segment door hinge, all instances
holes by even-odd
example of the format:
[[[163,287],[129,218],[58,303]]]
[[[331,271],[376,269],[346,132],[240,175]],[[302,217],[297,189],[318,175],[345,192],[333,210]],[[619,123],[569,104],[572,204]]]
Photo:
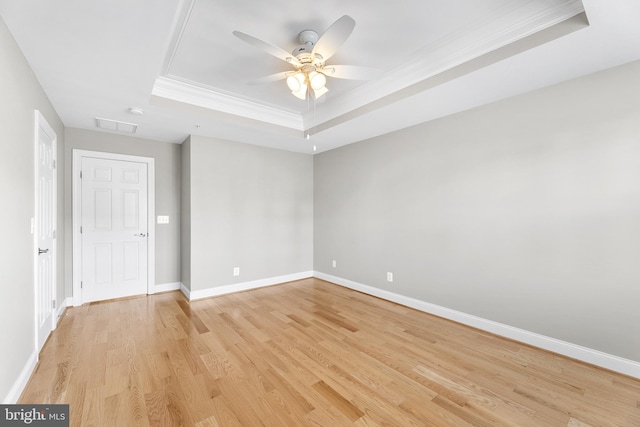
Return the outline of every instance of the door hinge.
[[[56,159],[52,160],[52,168],[55,169],[56,169],[56,160],[54,160]]]
[[[80,231],[81,235],[83,232],[83,228],[84,227],[80,226]]]
[[[53,230],[52,233],[52,239],[56,239],[56,230]]]
[[[80,172],[80,179],[84,178],[83,177],[83,174],[81,170]]]
[[[56,300],[52,300],[52,309],[56,309]]]
[[[80,286],[81,284],[81,290],[83,287],[83,281],[81,281]]]

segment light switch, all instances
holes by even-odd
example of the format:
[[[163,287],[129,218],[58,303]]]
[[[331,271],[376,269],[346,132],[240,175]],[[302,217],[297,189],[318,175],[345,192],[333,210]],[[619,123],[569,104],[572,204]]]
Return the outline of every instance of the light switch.
[[[160,224],[168,224],[169,222],[169,216],[158,216],[157,219],[157,223]]]

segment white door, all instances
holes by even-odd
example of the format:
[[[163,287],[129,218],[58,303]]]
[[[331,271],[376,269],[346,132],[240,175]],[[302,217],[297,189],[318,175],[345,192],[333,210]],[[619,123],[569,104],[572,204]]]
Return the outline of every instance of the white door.
[[[41,350],[51,331],[55,328],[56,276],[56,224],[57,220],[56,207],[56,135],[40,113],[36,110],[35,121],[36,200],[35,228],[34,226],[36,248],[36,273],[35,294],[36,316],[36,338],[37,352]]]
[[[82,303],[147,293],[148,283],[148,167],[147,163],[87,157],[81,157],[81,230],[81,283]]]

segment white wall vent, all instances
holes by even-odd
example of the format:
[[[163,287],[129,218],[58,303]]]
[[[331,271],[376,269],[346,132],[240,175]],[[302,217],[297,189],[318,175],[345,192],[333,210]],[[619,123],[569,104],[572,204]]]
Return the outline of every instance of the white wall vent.
[[[96,127],[99,128],[114,131],[133,134],[136,132],[138,125],[136,124],[119,121],[102,118],[96,117]]]

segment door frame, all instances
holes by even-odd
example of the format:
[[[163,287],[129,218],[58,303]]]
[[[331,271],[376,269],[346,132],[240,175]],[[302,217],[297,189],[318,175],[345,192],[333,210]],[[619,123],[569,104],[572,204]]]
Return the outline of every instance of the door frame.
[[[153,294],[155,289],[155,175],[154,158],[105,152],[76,149],[73,149],[72,159],[72,233],[73,237],[72,252],[73,305],[78,306],[83,304],[81,293],[82,263],[81,238],[80,228],[81,222],[81,209],[82,203],[80,174],[83,158],[88,157],[106,160],[129,161],[147,164],[147,205],[147,222],[148,226],[147,251],[147,294]]]
[[[39,151],[39,131],[43,130],[52,141],[52,150],[54,166],[53,181],[53,193],[52,204],[54,230],[54,243],[51,249],[52,263],[52,290],[51,294],[54,302],[51,307],[51,328],[49,333],[55,329],[57,325],[57,316],[56,316],[58,300],[57,293],[57,268],[58,216],[57,208],[58,188],[58,183],[57,176],[58,172],[57,155],[57,135],[53,129],[39,110],[34,110],[34,192],[35,196],[34,203],[34,216],[32,219],[32,230],[34,246],[33,250],[34,256],[33,260],[34,270],[34,298],[35,348],[39,353],[39,325],[38,312],[40,292],[38,288],[39,268],[38,250],[39,246],[39,237],[40,231],[38,227],[38,219],[39,189],[38,182],[40,177],[38,164],[39,160],[38,149]]]

